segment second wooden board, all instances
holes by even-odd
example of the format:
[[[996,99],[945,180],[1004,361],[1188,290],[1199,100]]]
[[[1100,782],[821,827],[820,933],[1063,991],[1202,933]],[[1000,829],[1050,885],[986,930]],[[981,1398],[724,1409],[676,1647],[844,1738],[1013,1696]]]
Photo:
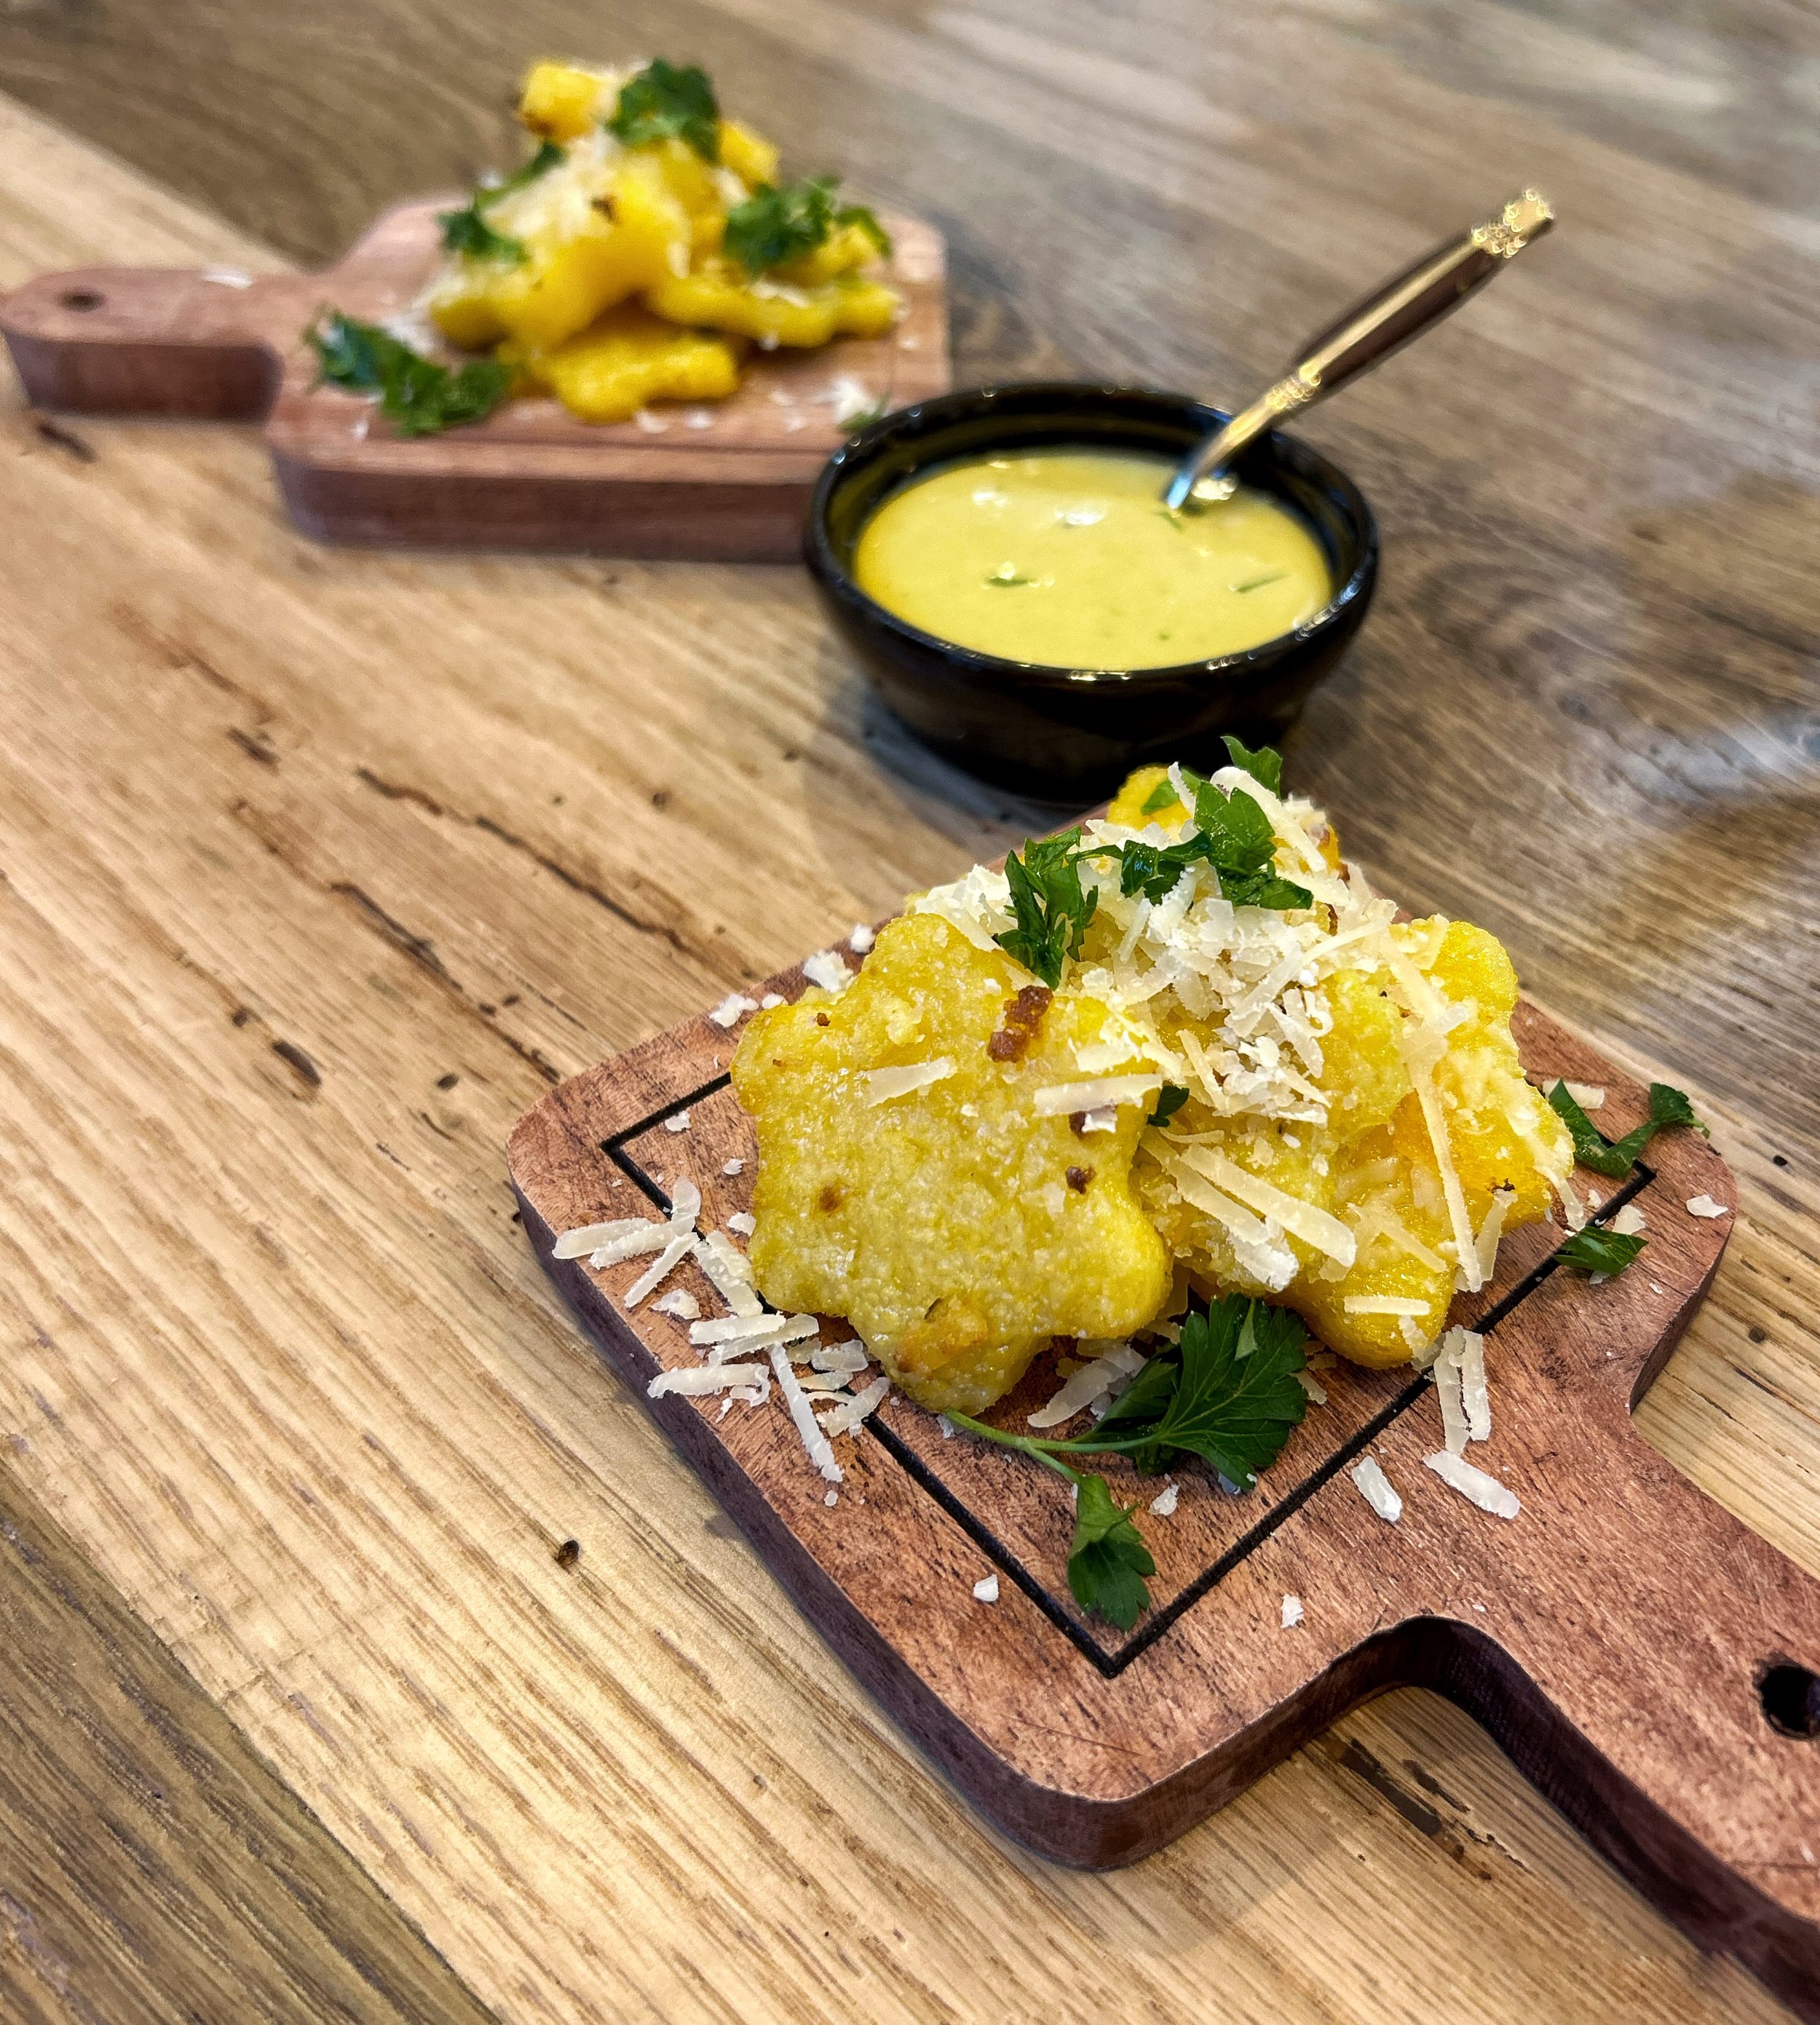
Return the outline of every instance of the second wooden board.
[[[1627,1184],[1606,1184],[1601,1219],[1636,1200],[1650,1233],[1642,1263],[1602,1287],[1550,1266],[1559,1230],[1531,1227],[1506,1241],[1494,1284],[1455,1310],[1487,1334],[1497,1420],[1488,1465],[1522,1501],[1508,1523],[1469,1505],[1423,1465],[1444,1443],[1435,1391],[1407,1370],[1324,1369],[1326,1392],[1256,1491],[1235,1499],[1200,1476],[1183,1479],[1174,1514],[1144,1523],[1158,1564],[1152,1608],[1128,1636],[1080,1612],[1066,1586],[1066,1487],[1022,1458],[959,1436],[897,1395],[840,1450],[846,1478],[832,1505],[785,1413],[670,1395],[652,1402],[654,1415],[845,1660],[967,1793],[1013,1833],[1045,1854],[1089,1866],[1127,1863],[1180,1834],[1363,1697],[1399,1685],[1426,1685],[1462,1703],[1633,1883],[1703,1944],[1735,1953],[1806,2016],[1820,2017],[1820,1907],[1803,1849],[1820,1843],[1820,1766],[1807,1714],[1820,1662],[1820,1586],[1702,1495],[1635,1433],[1630,1415],[1701,1300],[1723,1250],[1734,1193],[1728,1169],[1702,1137],[1686,1131],[1659,1137]],[[621,1373],[642,1391],[660,1371],[697,1364],[684,1320],[625,1303],[644,1259],[599,1272],[552,1255],[560,1231],[667,1205],[680,1177],[699,1185],[706,1229],[748,1207],[757,1147],[725,1073],[733,1037],[703,1017],[562,1084],[518,1124],[509,1156],[528,1233],[557,1284]],[[1526,1001],[1514,1026],[1528,1072],[1604,1085],[1608,1131],[1641,1119],[1646,1093]],[[1348,1474],[1369,1450],[1405,1498],[1400,1523],[1378,1517]],[[1044,1363],[991,1417],[1015,1421],[1055,1380]],[[675,1281],[717,1313],[712,1288],[687,1264]],[[1116,1462],[1106,1472],[1128,1503],[1141,1487]],[[804,979],[792,971],[768,987],[794,997]],[[1704,1196],[1728,1214],[1701,1217],[1687,1206]],[[997,1577],[996,1601],[977,1600],[975,1584]]]
[[[512,400],[483,422],[416,440],[399,438],[365,399],[316,383],[315,362],[302,333],[325,306],[379,322],[405,314],[437,264],[442,199],[411,202],[386,213],[339,264],[321,274],[249,277],[235,272],[89,268],[38,277],[0,302],[0,324],[31,401],[51,410],[246,420],[264,417],[281,494],[297,524],[322,539],[364,544],[567,551],[646,557],[780,561],[794,560],[815,477],[861,410],[903,406],[950,387],[944,246],[939,234],[914,219],[888,218],[894,249],[884,274],[906,299],[905,315],[883,338],[842,340],[816,351],[752,353],[736,394],[721,403],[665,405],[624,424],[587,425],[548,399]]]

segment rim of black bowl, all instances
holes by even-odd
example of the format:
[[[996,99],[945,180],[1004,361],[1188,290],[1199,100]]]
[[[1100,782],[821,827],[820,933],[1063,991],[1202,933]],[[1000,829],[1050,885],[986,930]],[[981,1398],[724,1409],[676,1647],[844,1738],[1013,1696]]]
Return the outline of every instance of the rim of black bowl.
[[[1293,630],[1224,656],[1125,670],[1082,667],[1018,660],[971,648],[915,626],[889,610],[860,588],[827,533],[827,510],[841,480],[903,433],[964,415],[975,405],[1014,396],[1035,406],[1040,397],[1063,406],[1091,396],[1110,401],[1152,401],[1212,432],[1231,418],[1227,413],[1192,397],[1144,384],[1083,381],[1004,382],[936,395],[886,413],[849,438],[831,457],[816,483],[805,527],[805,558],[812,571],[831,590],[862,608],[868,620],[913,645],[936,649],[960,662],[1038,688],[1097,682],[1180,682],[1192,676],[1227,674],[1325,629],[1370,587],[1378,562],[1379,538],[1375,516],[1360,489],[1342,469],[1308,444],[1274,428],[1248,447],[1248,457],[1263,447],[1306,479],[1328,487],[1340,497],[1359,530],[1359,551],[1352,570],[1318,612]]]

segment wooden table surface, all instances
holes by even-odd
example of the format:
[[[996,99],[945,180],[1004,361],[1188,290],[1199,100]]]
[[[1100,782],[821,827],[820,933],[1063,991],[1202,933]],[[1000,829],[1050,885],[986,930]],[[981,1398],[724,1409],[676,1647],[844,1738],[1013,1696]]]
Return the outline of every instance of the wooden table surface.
[[[1178,1845],[1124,1873],[1061,1872],[1005,1843],[952,1796],[822,1648],[556,1303],[513,1223],[501,1153],[512,1120],[549,1086],[1020,836],[1029,815],[923,759],[869,704],[794,571],[335,553],[284,527],[250,430],[35,418],[7,380],[0,404],[0,2016],[25,2021],[319,2019],[1765,2019],[1786,2015],[1733,1964],[1701,1957],[1604,1869],[1455,1711],[1412,1692],[1363,1708]],[[1305,426],[1371,492],[1388,543],[1378,611],[1290,745],[1290,764],[1389,891],[1494,928],[1536,995],[1613,1048],[1696,1090],[1741,1182],[1742,1215],[1713,1299],[1638,1413],[1651,1441],[1807,1568],[1820,1571],[1820,953],[1811,900],[1820,868],[1820,483],[1815,17],[1771,0],[1701,9],[1304,0],[1264,8],[721,0],[618,6],[16,0],[0,17],[1,285],[84,260],[273,265],[329,257],[380,205],[501,160],[511,77],[533,52],[697,57],[794,152],[950,235],[960,373],[1105,373],[1242,395],[1356,288],[1531,180],[1558,201],[1561,230],[1456,322]]]

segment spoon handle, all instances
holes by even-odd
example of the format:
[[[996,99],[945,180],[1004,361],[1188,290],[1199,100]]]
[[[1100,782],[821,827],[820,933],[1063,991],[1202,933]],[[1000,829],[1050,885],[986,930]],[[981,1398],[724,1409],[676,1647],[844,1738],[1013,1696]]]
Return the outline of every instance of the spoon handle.
[[[1219,476],[1251,440],[1292,413],[1322,401],[1387,358],[1458,307],[1553,224],[1554,215],[1546,200],[1532,189],[1505,205],[1500,217],[1445,242],[1385,283],[1304,343],[1297,364],[1259,398],[1203,443],[1180,467],[1165,498],[1172,510],[1211,481],[1215,498],[1231,492],[1231,483],[1220,486]]]

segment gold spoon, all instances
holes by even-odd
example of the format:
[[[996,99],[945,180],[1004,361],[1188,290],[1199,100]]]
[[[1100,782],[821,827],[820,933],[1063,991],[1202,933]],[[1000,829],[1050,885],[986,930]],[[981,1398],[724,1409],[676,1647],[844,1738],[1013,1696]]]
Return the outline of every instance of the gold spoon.
[[[1460,306],[1554,223],[1554,211],[1539,192],[1529,189],[1504,206],[1501,216],[1444,244],[1393,277],[1305,344],[1301,361],[1257,399],[1202,442],[1179,466],[1163,496],[1169,509],[1231,498],[1238,483],[1230,468],[1248,443],[1287,416],[1319,402],[1380,363]]]

